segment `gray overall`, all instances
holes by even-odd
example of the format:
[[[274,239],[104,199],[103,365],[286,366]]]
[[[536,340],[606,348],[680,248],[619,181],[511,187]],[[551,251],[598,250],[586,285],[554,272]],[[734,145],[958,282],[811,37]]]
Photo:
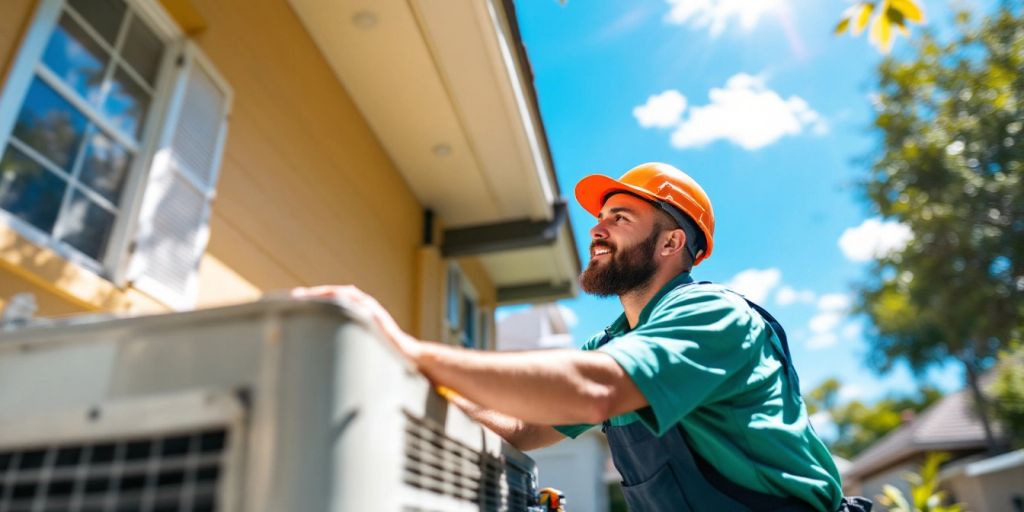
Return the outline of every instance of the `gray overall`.
[[[795,498],[774,496],[745,488],[728,480],[691,448],[682,429],[679,425],[657,438],[642,422],[637,421],[624,426],[613,426],[606,420],[601,428],[607,437],[614,464],[621,476],[624,496],[631,512],[769,511],[788,512],[802,512],[815,510],[811,505]],[[764,318],[774,331],[781,342],[783,364],[788,376],[799,389],[795,369],[792,364],[787,338],[780,324],[764,309],[748,300],[748,304]],[[865,508],[855,508],[853,502],[845,500],[840,510],[870,510],[870,501]],[[610,341],[612,335],[607,330],[598,347]],[[682,286],[707,283],[687,283]]]

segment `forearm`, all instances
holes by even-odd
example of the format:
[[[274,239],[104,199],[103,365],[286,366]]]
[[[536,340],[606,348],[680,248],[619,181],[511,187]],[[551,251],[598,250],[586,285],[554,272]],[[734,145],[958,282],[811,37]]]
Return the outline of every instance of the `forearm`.
[[[422,342],[405,333],[388,313],[375,299],[352,286],[325,286],[292,290],[292,296],[306,298],[328,297],[347,307],[365,312],[397,350],[405,356],[433,381],[456,390],[473,402],[529,423],[548,425],[580,423],[597,423],[611,416],[647,406],[647,401],[626,373],[609,355],[596,351],[587,352],[560,350],[506,353],[489,353]]]
[[[482,406],[531,423],[546,425],[601,422],[612,412],[608,407],[615,401],[616,381],[622,379],[622,369],[606,354],[564,350],[493,353],[468,350],[432,343],[423,343],[415,360],[421,370],[434,381],[454,389],[471,401]]]
[[[527,423],[523,421],[476,404],[457,394],[452,394],[447,397],[471,418],[493,431],[519,450],[525,451],[545,447],[565,439],[563,435],[551,427]]]

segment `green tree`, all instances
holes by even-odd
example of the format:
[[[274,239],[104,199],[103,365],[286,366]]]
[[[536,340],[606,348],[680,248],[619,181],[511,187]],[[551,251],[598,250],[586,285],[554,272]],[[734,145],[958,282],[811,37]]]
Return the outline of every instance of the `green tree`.
[[[995,447],[987,410],[978,382],[978,374],[991,366],[999,349],[1022,338],[1024,310],[1024,74],[1024,23],[1019,2],[1006,2],[993,14],[974,24],[967,13],[957,14],[957,37],[945,43],[926,33],[915,45],[915,56],[904,61],[887,58],[880,65],[875,124],[882,135],[882,149],[862,187],[866,196],[882,217],[903,223],[913,231],[913,239],[900,251],[877,257],[869,279],[859,286],[858,309],[870,318],[868,363],[882,373],[902,361],[917,373],[955,357],[963,366],[991,447]]]
[[[830,447],[833,452],[843,457],[852,458],[875,443],[887,434],[896,429],[942,397],[941,392],[934,388],[925,386],[915,394],[896,396],[889,396],[869,405],[859,401],[853,401],[835,409],[832,416],[837,428],[837,437]]]
[[[856,399],[845,404],[838,404],[838,393],[842,386],[837,379],[831,377],[805,395],[805,401],[810,414],[822,411],[827,412],[835,425],[836,433],[834,439],[826,439],[832,452],[837,455],[847,458],[852,458],[904,423],[908,415],[918,414],[942,397],[941,392],[935,388],[926,386],[914,393],[905,395],[890,395],[870,405]]]
[[[839,392],[842,386],[840,382],[835,378],[829,378],[808,393],[805,398],[805,402],[808,410],[808,414],[812,415],[820,411],[826,411],[830,413],[834,411],[839,396]]]
[[[1024,448],[1024,345],[1011,352],[1009,351],[1000,354],[997,370],[994,381],[988,391],[992,399],[993,411],[995,418],[999,419],[1008,430],[1013,444],[1018,448]]]

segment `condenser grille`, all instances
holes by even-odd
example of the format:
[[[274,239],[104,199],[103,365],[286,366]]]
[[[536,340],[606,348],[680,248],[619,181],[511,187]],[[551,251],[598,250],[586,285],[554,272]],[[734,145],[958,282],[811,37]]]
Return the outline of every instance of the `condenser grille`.
[[[406,415],[404,482],[413,487],[475,503],[479,500],[481,474],[480,457],[477,451],[447,436],[440,427],[425,419]]]
[[[0,512],[211,512],[217,510],[217,488],[222,472],[223,456],[228,439],[227,429],[219,428],[148,437],[138,437],[90,442],[64,443],[30,447],[0,448]]]
[[[505,481],[507,489],[507,509],[511,511],[526,511],[534,499],[535,486],[533,482],[533,474],[531,470],[514,463],[510,460],[506,460],[505,469]]]

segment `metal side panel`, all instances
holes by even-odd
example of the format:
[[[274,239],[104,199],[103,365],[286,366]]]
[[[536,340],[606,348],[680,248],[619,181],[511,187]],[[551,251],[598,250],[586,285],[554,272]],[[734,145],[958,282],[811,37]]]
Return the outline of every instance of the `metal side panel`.
[[[117,510],[240,511],[239,494],[244,455],[245,409],[234,394],[211,391],[195,391],[136,400],[119,400],[0,420],[0,510],[15,512],[63,510]]]
[[[38,457],[44,466],[61,459],[64,440],[123,439],[115,450],[129,451],[129,441],[161,447],[172,433],[176,443],[199,443],[216,433],[195,429],[210,423],[230,424],[229,447],[223,468],[217,472],[216,499],[209,502],[212,470],[204,459],[183,473],[159,476],[160,461],[151,467],[131,466],[130,491],[136,492],[140,477],[172,487],[176,478],[191,482],[187,497],[146,491],[143,510],[160,511],[151,506],[169,499],[167,508],[180,511],[277,512],[282,511],[485,512],[526,511],[536,489],[533,462],[438,396],[425,378],[397,353],[370,324],[333,303],[270,299],[257,303],[184,313],[97,321],[91,317],[0,335],[0,504],[0,511],[21,512],[50,510],[27,499],[48,487],[27,488],[25,478],[59,475],[58,500],[87,488],[95,492],[83,494],[96,511],[117,510],[99,483],[68,484],[68,469],[47,473],[36,471]],[[3,446],[32,446],[39,448],[13,450],[5,460]],[[22,473],[19,464],[24,456],[32,463]],[[107,462],[100,461],[101,470],[117,471]]]

